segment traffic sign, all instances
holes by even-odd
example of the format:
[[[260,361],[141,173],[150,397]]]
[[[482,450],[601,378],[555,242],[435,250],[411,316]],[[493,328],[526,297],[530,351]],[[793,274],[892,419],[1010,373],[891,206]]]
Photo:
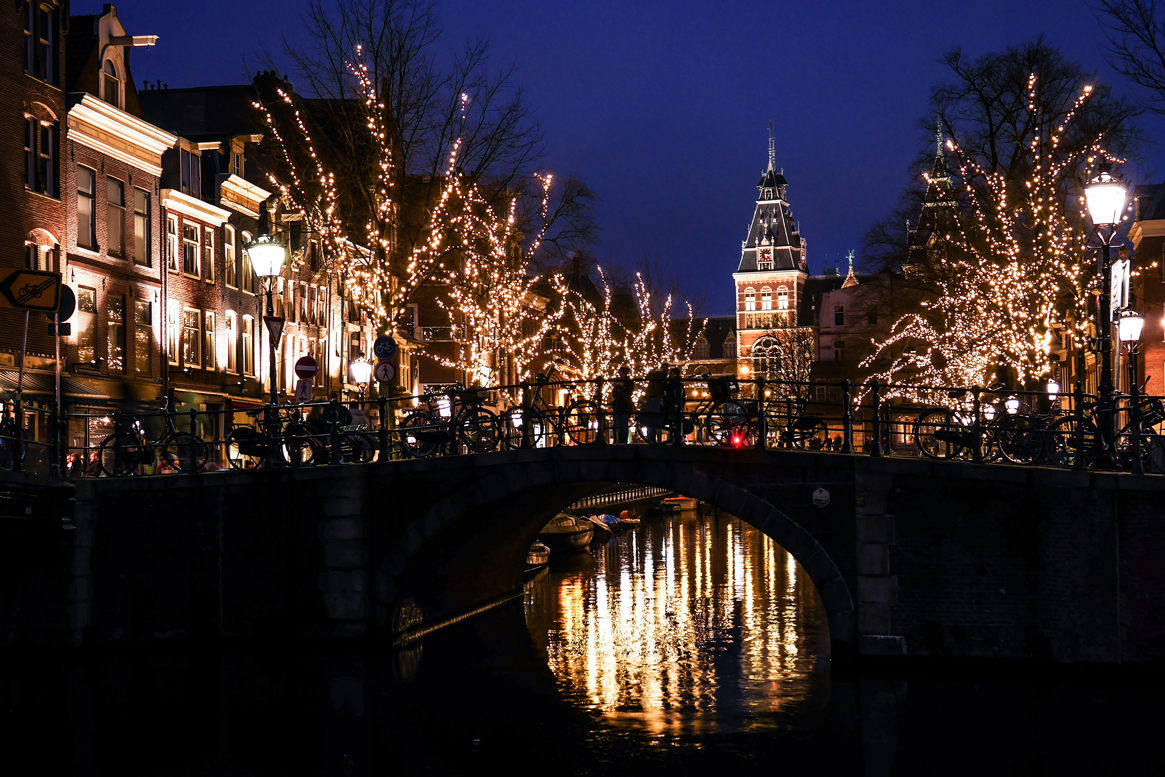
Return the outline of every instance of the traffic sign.
[[[294,368],[294,372],[300,379],[307,380],[309,384],[318,370],[318,365],[315,359],[309,355],[305,355],[295,362]]]
[[[373,346],[373,351],[377,358],[383,361],[391,360],[397,350],[397,345],[394,339],[389,335],[383,335],[376,339]]]
[[[812,503],[816,506],[822,508],[830,504],[830,493],[822,487],[812,493]]]
[[[71,318],[76,308],[76,296],[71,287],[65,285],[61,285],[60,300],[57,310],[53,311],[45,311],[45,315],[51,322],[58,315],[59,321],[64,322]]]
[[[58,310],[60,304],[61,276],[57,273],[22,269],[0,269],[0,307],[24,310],[32,310],[52,313]]]
[[[295,403],[300,404],[310,402],[312,398],[312,383],[310,379],[301,378],[297,381],[295,395]]]
[[[285,317],[271,316],[264,316],[263,321],[268,331],[273,342],[277,343],[280,341],[282,332],[286,321]]]
[[[382,383],[391,383],[396,377],[396,368],[390,362],[379,362],[374,369],[374,374],[377,380]]]

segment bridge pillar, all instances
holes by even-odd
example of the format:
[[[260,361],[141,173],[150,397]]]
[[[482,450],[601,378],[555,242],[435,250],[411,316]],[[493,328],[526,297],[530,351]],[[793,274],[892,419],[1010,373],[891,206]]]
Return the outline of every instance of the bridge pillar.
[[[369,521],[366,515],[362,478],[346,477],[337,479],[325,486],[319,534],[323,552],[323,568],[319,582],[330,636],[355,637],[366,635],[371,615],[369,560]]]
[[[906,654],[905,638],[892,634],[891,610],[897,599],[897,577],[890,573],[890,547],[895,541],[894,517],[888,513],[889,496],[893,488],[893,475],[871,472],[860,466],[855,470],[857,568],[858,651],[860,655],[899,656]]]

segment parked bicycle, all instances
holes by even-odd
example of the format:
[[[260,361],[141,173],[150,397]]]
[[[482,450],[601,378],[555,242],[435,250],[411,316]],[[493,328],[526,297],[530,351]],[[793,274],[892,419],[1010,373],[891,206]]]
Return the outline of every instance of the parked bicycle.
[[[18,428],[16,420],[9,410],[5,407],[3,419],[0,423],[0,469],[7,471],[12,469],[16,458],[16,445]],[[28,445],[25,437],[21,435],[19,460],[23,462],[27,456]]]
[[[453,384],[447,390],[427,395],[423,398],[425,405],[406,416],[398,426],[404,453],[412,457],[431,457],[443,446],[462,445],[470,452],[482,453],[496,450],[501,440],[501,426],[496,415],[482,405],[489,397],[486,389],[466,389],[460,384]]]
[[[249,424],[236,425],[226,437],[226,451],[228,463],[235,469],[254,469],[265,465],[272,449],[276,452],[278,466],[296,467],[313,465],[325,461],[326,448],[317,438],[317,431],[302,421],[287,407],[276,406],[246,411],[251,420]]]
[[[176,428],[175,413],[170,409],[168,397],[160,408],[166,424],[165,432],[155,440],[148,439],[144,430],[145,414],[119,416],[114,434],[108,436],[98,445],[98,459],[101,471],[107,476],[123,476],[141,474],[162,474],[201,471],[209,458],[209,448],[201,438]]]
[[[1149,472],[1155,454],[1162,449],[1162,439],[1154,429],[1165,421],[1165,407],[1159,398],[1141,396],[1133,414],[1130,404],[1119,408],[1118,401],[1131,399],[1129,395],[1117,393],[1112,410],[1102,410],[1097,401],[1084,401],[1079,423],[1075,415],[1066,416],[1055,424],[1052,430],[1054,451],[1053,463],[1067,467],[1082,466],[1086,468],[1101,464],[1112,466],[1127,466],[1133,462],[1133,456],[1140,455],[1142,468]],[[1102,416],[1110,414],[1115,418],[1120,412],[1127,412],[1132,417],[1120,427],[1110,444],[1101,430]],[[1139,438],[1139,451],[1134,451],[1136,438]]]
[[[559,388],[574,392],[578,390],[577,384],[566,382],[552,382],[547,375],[538,372],[528,389],[530,397],[529,408],[513,407],[503,412],[500,418],[502,441],[507,449],[519,449],[528,435],[531,447],[544,447],[557,437],[570,444],[579,445],[591,444],[598,441],[600,428],[600,409],[595,403],[585,398],[572,397],[563,407],[554,407],[547,402],[545,395],[547,389]]]

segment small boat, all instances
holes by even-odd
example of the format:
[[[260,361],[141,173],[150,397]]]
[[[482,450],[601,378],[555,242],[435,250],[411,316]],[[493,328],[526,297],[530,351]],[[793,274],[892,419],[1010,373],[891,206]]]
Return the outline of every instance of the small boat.
[[[628,510],[622,510],[618,517],[619,524],[625,529],[636,528],[642,521],[637,517],[633,517]]]
[[[597,543],[605,543],[613,536],[614,528],[600,519],[604,516],[592,515],[581,516],[579,520],[585,520],[592,524],[594,528],[594,536],[592,542]]]
[[[543,528],[538,538],[554,552],[582,551],[587,549],[594,535],[595,528],[590,521],[576,518],[567,514],[560,514]]]
[[[656,507],[659,512],[667,514],[672,513],[676,513],[687,510],[695,510],[697,506],[697,500],[693,498],[678,496],[663,499]]]
[[[526,567],[525,571],[527,575],[531,574],[547,564],[549,561],[551,550],[545,544],[538,540],[536,540],[530,547],[526,560]]]

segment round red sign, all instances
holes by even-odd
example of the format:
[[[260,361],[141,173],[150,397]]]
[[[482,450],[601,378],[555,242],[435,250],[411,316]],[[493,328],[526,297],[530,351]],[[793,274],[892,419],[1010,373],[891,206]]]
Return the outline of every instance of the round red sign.
[[[312,379],[318,370],[318,366],[316,360],[310,356],[304,356],[295,362],[294,370],[296,375],[302,379]]]

